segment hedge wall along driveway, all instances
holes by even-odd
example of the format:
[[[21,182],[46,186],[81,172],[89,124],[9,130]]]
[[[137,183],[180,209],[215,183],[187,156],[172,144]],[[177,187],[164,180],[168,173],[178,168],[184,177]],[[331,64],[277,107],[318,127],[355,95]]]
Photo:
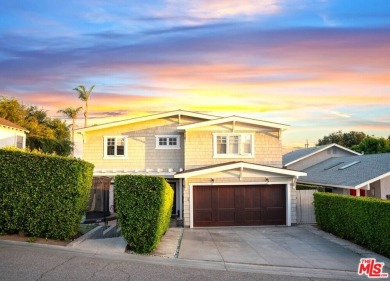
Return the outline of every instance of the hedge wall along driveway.
[[[356,243],[366,247],[380,254],[390,257],[390,200],[384,200],[373,198],[349,196],[318,192],[314,194],[314,205],[317,224],[324,230],[334,234],[345,239],[351,240]]]
[[[93,165],[81,160],[56,156],[50,156],[16,151],[0,150],[0,232],[7,233],[12,233],[20,231],[32,236],[46,237],[57,239],[69,239],[77,234],[81,219],[85,212],[90,189],[92,183]]]
[[[169,227],[172,209],[173,199],[173,190],[163,177],[159,177],[138,175],[121,175],[115,177],[114,184],[115,200],[118,218],[122,233],[131,249],[138,253],[150,253],[156,248],[162,237]]]

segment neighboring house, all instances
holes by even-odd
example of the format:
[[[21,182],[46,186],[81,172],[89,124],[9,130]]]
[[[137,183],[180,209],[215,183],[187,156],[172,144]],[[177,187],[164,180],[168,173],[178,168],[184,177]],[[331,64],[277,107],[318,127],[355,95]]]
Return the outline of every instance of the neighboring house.
[[[340,157],[357,155],[361,155],[360,153],[356,152],[344,147],[334,143],[332,144],[313,147],[301,149],[299,149],[283,155],[283,167],[294,170],[302,171],[303,170],[327,159],[335,157]]]
[[[286,168],[306,172],[307,176],[299,177],[298,184],[321,186],[328,192],[357,196],[367,196],[385,199],[390,195],[390,153],[369,155],[364,155],[348,149],[336,144],[330,144],[321,146],[297,150],[283,155],[283,166]]]
[[[322,186],[326,188],[326,191],[347,195],[376,197],[383,199],[390,199],[390,153],[385,153],[381,154],[361,155],[355,156],[332,158],[317,164],[304,170],[308,175],[299,179],[299,183]]]
[[[193,112],[178,110],[79,129],[76,131],[83,135],[83,159],[95,165],[94,176],[111,176],[127,174],[136,174],[157,175],[165,177],[175,190],[174,211],[186,226],[194,227],[201,226],[227,226],[272,224],[273,225],[289,225],[296,222],[295,184],[298,178],[306,173],[282,168],[282,132],[289,126],[281,124],[236,116],[220,117]]]
[[[0,117],[0,148],[8,146],[11,146],[23,149],[26,147],[26,133],[28,133],[28,130],[3,118]]]

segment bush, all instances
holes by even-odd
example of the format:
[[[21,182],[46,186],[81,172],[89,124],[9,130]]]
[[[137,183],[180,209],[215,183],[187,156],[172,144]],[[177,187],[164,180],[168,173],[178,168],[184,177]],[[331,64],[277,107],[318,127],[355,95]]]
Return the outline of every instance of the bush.
[[[173,199],[173,190],[163,177],[158,177],[138,175],[121,175],[115,177],[114,184],[114,195],[118,218],[122,233],[131,249],[138,253],[150,253],[156,248],[162,237],[169,227],[172,209]]]
[[[45,155],[0,149],[0,191],[1,195],[0,200],[0,232],[7,233],[23,232],[27,235],[50,238],[68,240],[77,234],[81,219],[85,212],[87,202],[92,181],[93,165],[85,161],[69,158]]]
[[[27,136],[26,143],[26,145],[31,151],[36,150],[40,151],[46,154],[54,154],[62,156],[68,156],[71,154],[72,150],[72,142],[68,140],[63,140],[51,139],[43,138],[32,136]]]
[[[342,238],[350,240],[365,247],[385,256],[390,257],[390,201],[373,198],[361,197],[356,197],[326,193],[317,193],[314,193],[314,203],[316,220],[321,229],[334,234]]]

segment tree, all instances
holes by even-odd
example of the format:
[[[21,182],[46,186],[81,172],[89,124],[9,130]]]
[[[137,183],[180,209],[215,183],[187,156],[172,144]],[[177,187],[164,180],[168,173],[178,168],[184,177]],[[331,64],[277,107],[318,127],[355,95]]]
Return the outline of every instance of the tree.
[[[95,86],[96,85],[91,86],[89,90],[87,91],[84,85],[79,85],[79,86],[73,89],[79,93],[79,99],[85,102],[84,119],[85,117],[85,127],[87,127],[88,111],[88,101],[91,93]]]
[[[353,150],[362,153],[366,154],[370,154],[385,153],[390,152],[390,140],[388,139],[383,138],[383,137],[379,138],[372,136],[368,136],[364,139],[363,139],[361,143],[352,147]]]
[[[69,107],[67,108],[58,110],[58,113],[61,113],[65,115],[69,118],[72,119],[72,124],[71,128],[72,133],[71,134],[73,148],[74,146],[74,138],[75,122],[80,111],[81,109],[82,111],[82,107],[74,108]],[[74,147],[72,150],[72,156],[74,156]]]
[[[7,119],[7,120],[24,127],[25,116],[26,117],[27,116],[27,112],[26,107],[17,100],[14,98],[8,98],[4,96],[1,96],[0,101],[0,117]]]
[[[29,131],[26,138],[26,146],[32,150],[38,150],[44,153],[55,154],[64,156],[68,156],[71,151],[70,132],[65,122],[55,118],[51,118],[47,116],[47,111],[40,109],[36,106],[27,106],[20,102],[14,98],[8,98],[4,96],[0,96],[0,117],[4,118],[12,122],[25,128]]]
[[[360,144],[362,141],[367,135],[363,132],[352,131],[348,133],[342,133],[342,131],[338,131],[330,134],[328,136],[324,136],[323,138],[318,140],[317,146],[320,145],[324,145],[334,143],[341,145],[348,148],[352,148],[352,146]]]

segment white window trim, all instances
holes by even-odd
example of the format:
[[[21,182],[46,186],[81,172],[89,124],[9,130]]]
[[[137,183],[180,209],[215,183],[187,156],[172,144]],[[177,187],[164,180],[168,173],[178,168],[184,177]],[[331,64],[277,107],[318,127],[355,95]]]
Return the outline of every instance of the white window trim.
[[[127,140],[127,136],[121,135],[117,135],[115,136],[104,136],[103,138],[104,148],[103,155],[103,159],[125,159],[128,157],[127,150],[128,152],[127,144],[128,144]],[[107,155],[107,139],[109,139],[110,138],[124,138],[125,141],[124,146],[124,155]]]
[[[180,143],[181,139],[181,136],[179,135],[156,135],[156,149],[181,149]],[[170,144],[164,145],[160,145],[159,143],[159,139],[161,138],[176,138],[177,140],[176,145],[168,145]]]
[[[18,137],[21,137],[22,139],[22,147],[19,149],[25,149],[26,137],[27,136],[23,135],[16,134],[15,137],[15,142],[14,146],[18,148],[17,143],[18,145],[18,140],[17,142]]]
[[[213,158],[254,158],[255,154],[254,149],[255,151],[254,142],[255,134],[253,133],[213,133]],[[249,154],[229,154],[229,137],[232,136],[237,136],[237,135],[241,136],[242,135],[251,135],[251,153]],[[217,137],[220,136],[227,136],[227,154],[217,154]]]

